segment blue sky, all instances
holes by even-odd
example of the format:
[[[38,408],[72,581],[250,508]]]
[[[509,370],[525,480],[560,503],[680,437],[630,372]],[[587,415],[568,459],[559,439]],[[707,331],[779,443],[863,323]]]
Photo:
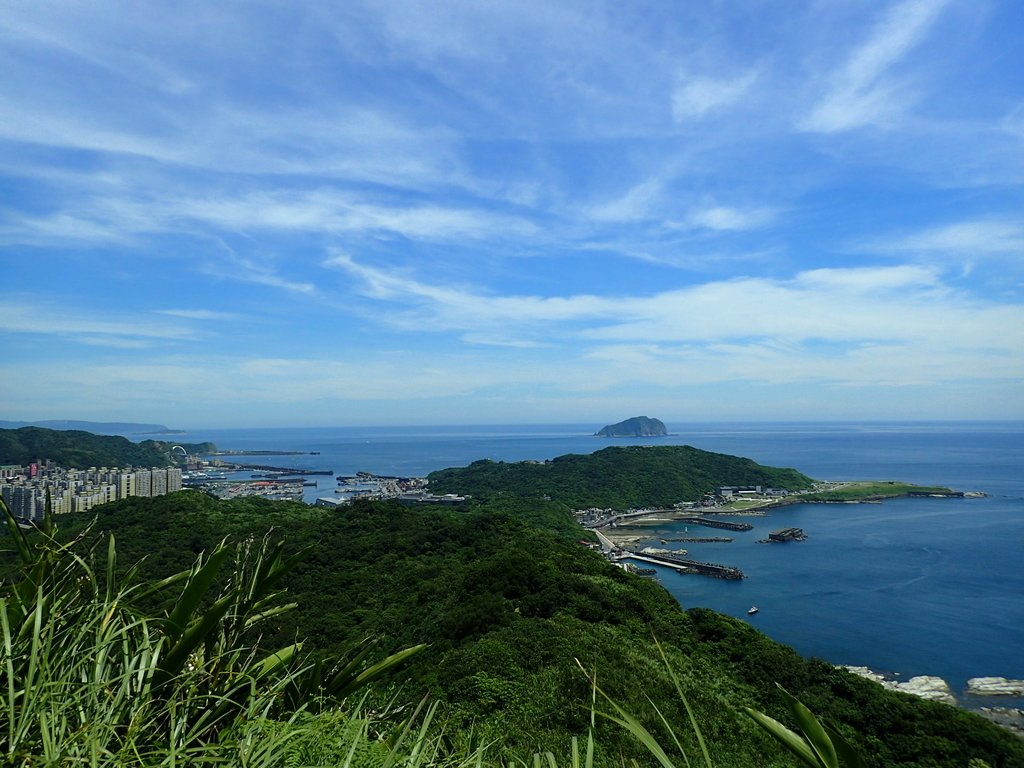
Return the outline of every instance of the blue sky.
[[[8,2],[0,16],[0,335],[5,353],[0,418],[156,421],[175,427],[481,423],[608,422],[643,413],[674,422],[692,420],[1024,418],[1024,6],[1015,0],[953,0],[657,3],[547,2]]]

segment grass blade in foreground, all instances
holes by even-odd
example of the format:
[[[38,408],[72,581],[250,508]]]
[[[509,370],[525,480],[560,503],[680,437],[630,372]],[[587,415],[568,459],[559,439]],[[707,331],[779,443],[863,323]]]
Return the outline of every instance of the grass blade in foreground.
[[[749,708],[745,709],[746,713],[774,738],[811,768],[863,768],[863,762],[859,755],[847,741],[834,729],[824,727],[805,706],[780,686],[777,686],[785,698],[788,707],[801,732],[797,733],[767,715]]]

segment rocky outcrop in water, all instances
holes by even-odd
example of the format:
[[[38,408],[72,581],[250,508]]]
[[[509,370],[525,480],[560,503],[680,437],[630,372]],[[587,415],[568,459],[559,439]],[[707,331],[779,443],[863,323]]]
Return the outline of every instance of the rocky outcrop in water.
[[[979,677],[968,679],[967,684],[967,694],[981,696],[1024,696],[1024,680],[1014,680],[1001,677]]]

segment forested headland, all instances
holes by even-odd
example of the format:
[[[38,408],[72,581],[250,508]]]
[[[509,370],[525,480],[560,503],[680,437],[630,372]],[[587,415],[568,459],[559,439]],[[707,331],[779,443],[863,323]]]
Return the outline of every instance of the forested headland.
[[[549,499],[575,508],[592,507],[626,508],[668,506],[681,502],[695,502],[722,486],[761,486],[793,491],[811,488],[814,481],[796,470],[764,466],[745,458],[705,451],[689,446],[630,446],[606,448],[591,454],[569,454],[544,462],[496,462],[483,459],[463,468],[450,468],[429,474],[431,488],[439,493],[463,493],[482,499],[509,496],[525,499]]]
[[[24,466],[31,462],[49,460],[64,468],[83,469],[90,467],[140,467],[167,466],[182,461],[181,452],[171,452],[174,445],[180,445],[190,453],[211,453],[217,449],[212,443],[186,444],[151,439],[136,443],[122,436],[100,435],[78,430],[57,430],[30,426],[14,429],[0,429],[0,464],[16,464]]]

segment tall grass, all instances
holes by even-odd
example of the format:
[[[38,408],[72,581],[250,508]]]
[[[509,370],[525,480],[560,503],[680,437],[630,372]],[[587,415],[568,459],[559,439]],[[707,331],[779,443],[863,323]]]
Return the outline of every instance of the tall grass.
[[[233,548],[223,543],[188,569],[149,586],[138,583],[134,569],[119,575],[114,537],[108,538],[103,556],[81,538],[66,544],[58,539],[49,512],[37,533],[25,534],[4,504],[1,508],[21,564],[19,573],[0,593],[0,756],[8,765],[165,766],[212,764],[278,765],[289,752],[289,743],[309,734],[315,719],[304,715],[363,686],[420,649],[421,645],[368,665],[369,644],[347,662],[333,667],[303,663],[299,643],[269,651],[257,649],[259,625],[289,608],[276,585],[297,560],[265,540],[248,540]],[[154,612],[141,609],[162,594],[170,599],[166,609]],[[283,723],[290,727],[260,730],[251,724]]]

